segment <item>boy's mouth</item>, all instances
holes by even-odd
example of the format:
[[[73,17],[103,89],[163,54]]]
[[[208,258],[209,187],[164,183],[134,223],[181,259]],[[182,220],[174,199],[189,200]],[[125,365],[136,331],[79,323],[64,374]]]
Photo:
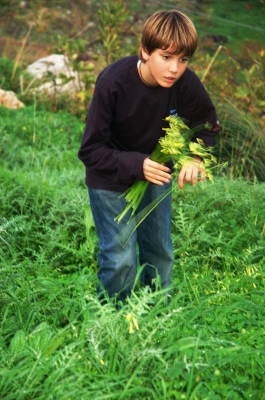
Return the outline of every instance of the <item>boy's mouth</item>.
[[[173,83],[176,79],[175,77],[164,77],[165,81],[169,83]]]

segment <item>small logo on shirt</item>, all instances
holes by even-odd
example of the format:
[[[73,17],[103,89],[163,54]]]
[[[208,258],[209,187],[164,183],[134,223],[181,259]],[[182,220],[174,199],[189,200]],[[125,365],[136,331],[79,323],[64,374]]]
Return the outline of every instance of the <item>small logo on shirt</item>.
[[[178,116],[177,110],[175,109],[171,109],[169,112],[170,115],[174,116]]]
[[[218,119],[216,122],[216,126],[211,130],[215,132],[219,130],[220,127]]]

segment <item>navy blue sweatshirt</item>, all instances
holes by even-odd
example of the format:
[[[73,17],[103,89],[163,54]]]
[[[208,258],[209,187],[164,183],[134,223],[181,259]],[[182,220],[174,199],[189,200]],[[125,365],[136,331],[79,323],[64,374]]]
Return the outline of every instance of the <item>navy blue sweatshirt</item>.
[[[149,156],[156,145],[159,138],[165,134],[162,128],[169,125],[163,120],[170,114],[177,112],[179,116],[183,117],[190,128],[208,122],[214,127],[218,124],[214,107],[208,95],[196,74],[188,68],[181,77],[171,88],[164,88],[160,86],[148,86],[140,79],[137,68],[138,56],[130,56],[121,59],[110,65],[100,74],[97,80],[92,100],[88,111],[85,130],[78,156],[86,168],[86,183],[89,188],[111,190],[121,192],[128,188],[135,180],[144,179],[143,170],[143,160]],[[216,131],[201,130],[191,139],[201,138],[206,146],[214,146]]]

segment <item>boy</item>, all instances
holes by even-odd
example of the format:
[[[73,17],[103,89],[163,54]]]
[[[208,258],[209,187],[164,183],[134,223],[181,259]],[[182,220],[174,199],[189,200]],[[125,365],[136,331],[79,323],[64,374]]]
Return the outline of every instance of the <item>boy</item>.
[[[148,180],[150,184],[139,207],[138,212],[171,186],[171,165],[162,165],[150,160],[149,156],[163,133],[162,128],[168,125],[162,120],[170,114],[177,114],[185,119],[190,128],[209,122],[214,128],[217,124],[214,106],[197,76],[187,68],[188,61],[197,48],[197,35],[194,25],[186,15],[175,10],[169,11],[158,11],[149,18],[144,25],[139,56],[128,56],[108,66],[98,77],[92,101],[88,112],[85,131],[78,155],[86,167],[86,183],[88,187],[91,208],[99,240],[100,251],[98,255],[99,269],[98,273],[99,283],[97,290],[100,299],[105,293],[122,301],[129,295],[135,284],[137,261],[136,245],[139,249],[139,262],[142,267],[140,279],[141,284],[154,289],[158,280],[162,289],[169,286],[173,260],[173,255],[170,230],[171,222],[171,199],[168,195],[149,215],[140,225],[123,249],[119,244],[115,237],[125,225],[126,220],[118,224],[113,220],[124,208],[126,203],[124,198],[118,198],[119,194],[126,190],[136,180]],[[196,184],[200,173],[200,180],[205,181],[204,173],[199,167],[201,159],[194,157],[194,165],[183,165],[178,177],[179,188],[183,190],[184,182]],[[206,146],[214,146],[216,128],[212,131],[202,130],[191,139],[201,138]]]

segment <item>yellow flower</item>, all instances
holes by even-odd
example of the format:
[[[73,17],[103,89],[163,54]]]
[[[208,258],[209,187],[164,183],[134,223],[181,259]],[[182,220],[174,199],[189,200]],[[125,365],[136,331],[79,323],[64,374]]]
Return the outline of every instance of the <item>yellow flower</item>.
[[[128,321],[129,325],[129,332],[130,334],[134,333],[134,326],[136,330],[139,330],[139,326],[137,320],[133,315],[129,313],[128,315],[127,313],[126,320]]]

